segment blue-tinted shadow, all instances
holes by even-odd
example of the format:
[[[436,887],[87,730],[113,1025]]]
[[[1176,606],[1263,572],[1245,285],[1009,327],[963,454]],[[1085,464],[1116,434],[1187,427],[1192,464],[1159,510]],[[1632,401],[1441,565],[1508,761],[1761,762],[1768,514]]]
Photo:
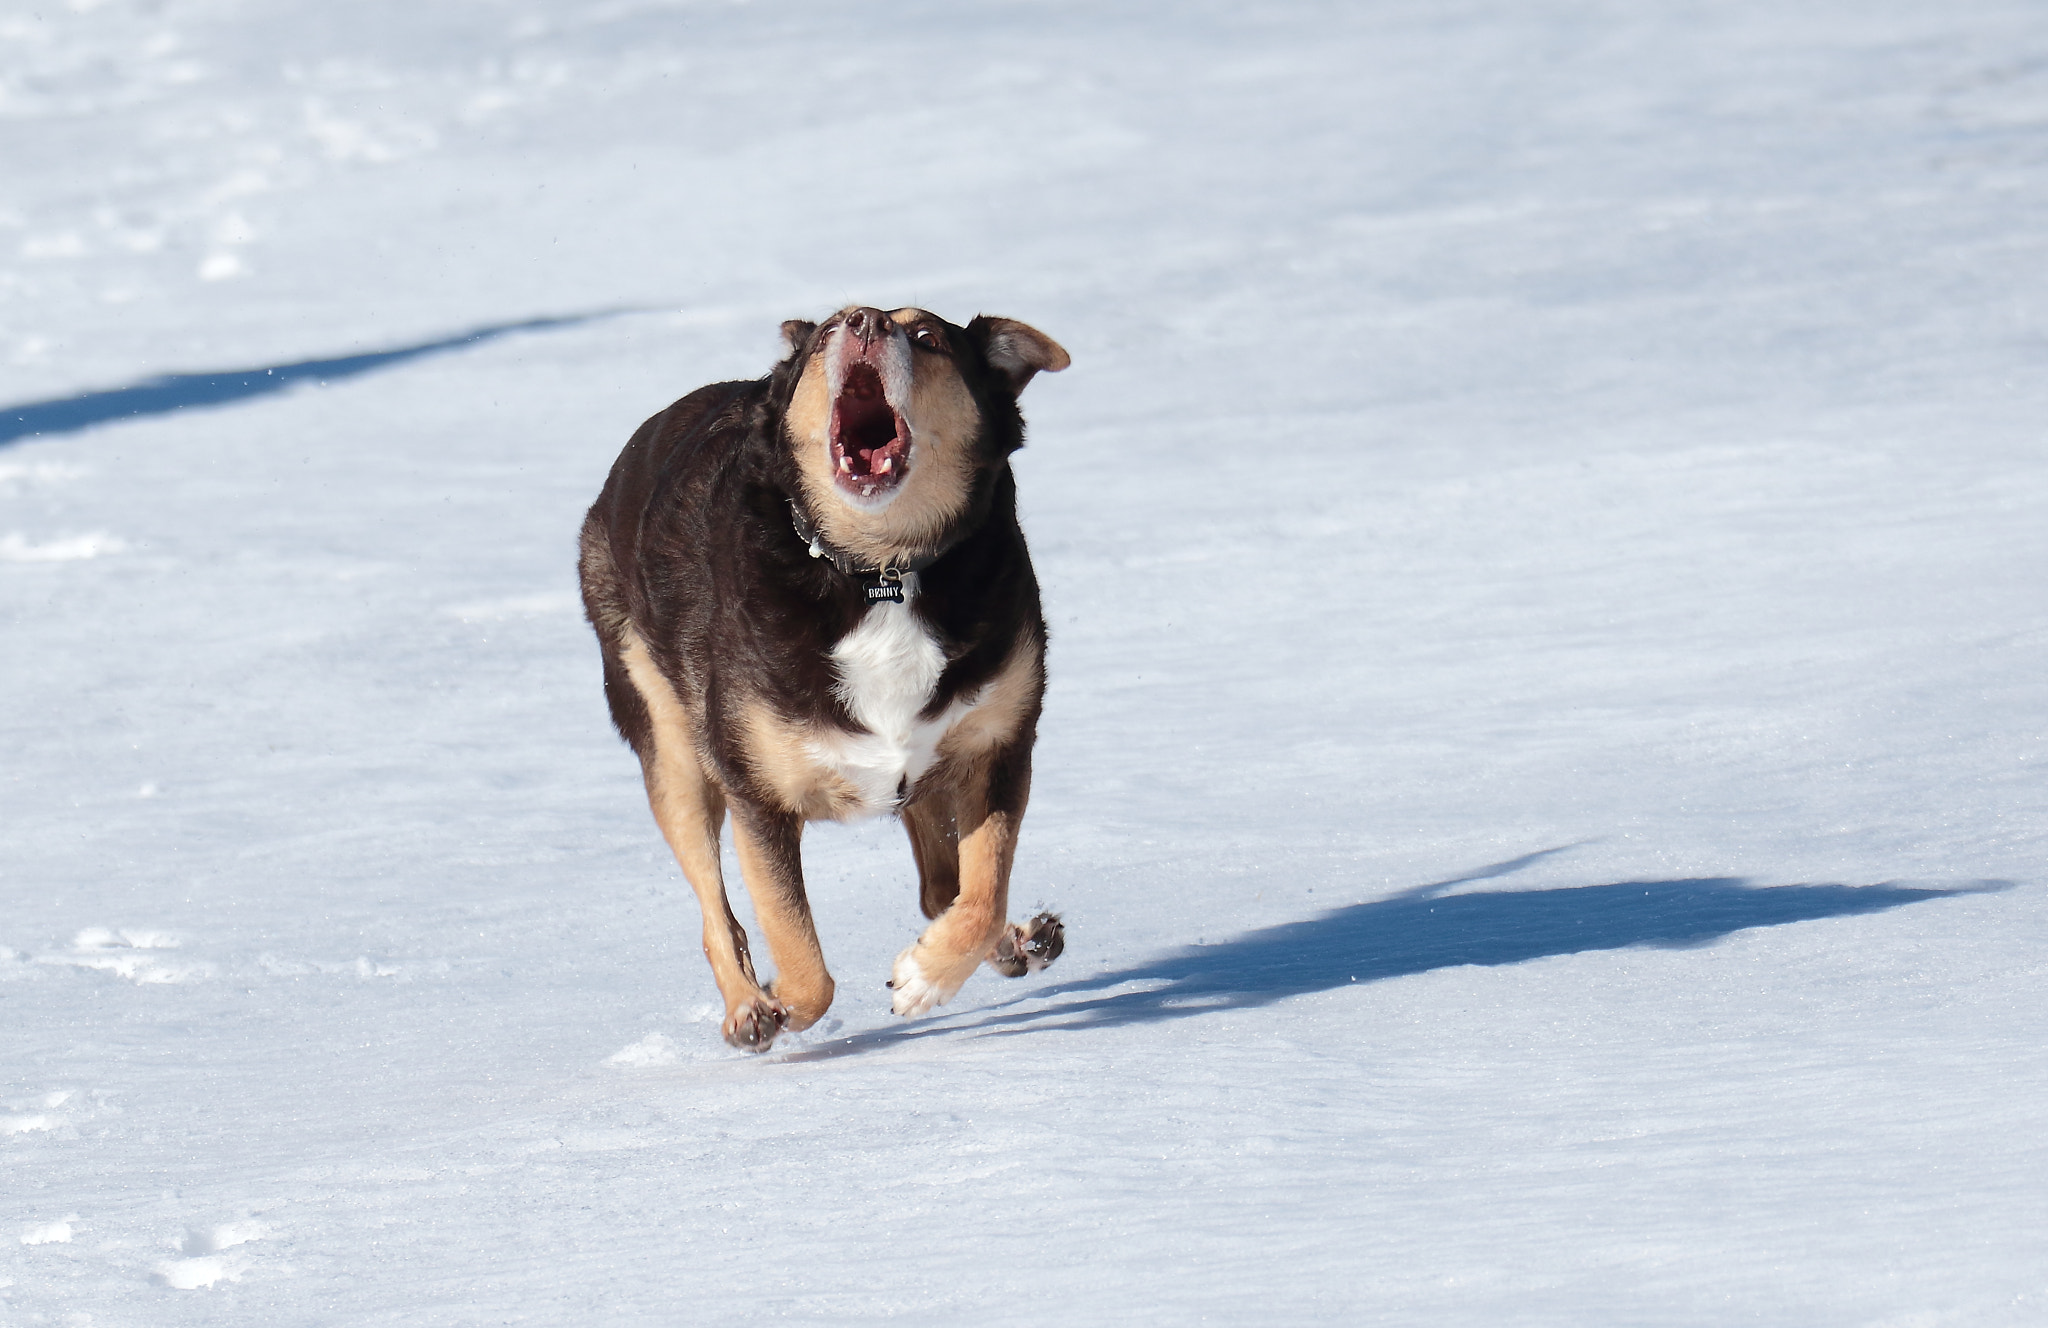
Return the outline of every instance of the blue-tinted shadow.
[[[393,367],[408,361],[485,343],[510,334],[565,328],[633,311],[614,309],[581,314],[537,318],[483,326],[434,340],[380,351],[246,369],[162,375],[135,384],[64,398],[0,406],[0,447],[29,436],[76,432],[112,421],[192,409],[223,406],[275,393],[305,382],[327,383]]]
[[[1547,957],[1630,947],[1685,948],[1702,946],[1741,930],[1877,912],[1924,901],[2011,888],[2009,882],[1987,881],[1952,888],[1826,884],[1753,887],[1741,878],[1657,880],[1542,890],[1437,894],[1445,888],[1506,873],[1489,871],[1252,932],[1233,939],[1191,947],[1085,980],[1056,984],[952,1024],[879,1030],[783,1057],[789,1060],[828,1058],[911,1037],[934,1034],[981,1034],[1150,1023],[1216,1011],[1266,1006],[1284,998],[1464,965],[1503,966]],[[1026,1001],[1036,1008],[1003,1012]]]

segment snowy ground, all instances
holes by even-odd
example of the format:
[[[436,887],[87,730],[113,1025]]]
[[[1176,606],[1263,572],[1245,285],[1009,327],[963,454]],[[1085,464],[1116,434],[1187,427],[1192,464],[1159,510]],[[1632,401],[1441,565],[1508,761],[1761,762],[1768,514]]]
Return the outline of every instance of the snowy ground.
[[[2030,1325],[2048,1321],[2048,891],[2048,229],[2048,30],[2038,3],[895,4],[468,3],[11,0],[0,28],[0,1325],[864,1322]],[[1019,480],[1054,628],[1053,678],[1017,892],[1066,911],[1068,956],[1041,980],[975,979],[941,1019],[894,1021],[882,979],[920,921],[897,827],[814,828],[808,875],[842,996],[827,1024],[757,1060],[723,1047],[693,909],[606,720],[571,575],[573,529],[631,427],[687,388],[768,367],[778,321],[857,300],[1024,317],[1069,347],[1074,370],[1033,384]]]

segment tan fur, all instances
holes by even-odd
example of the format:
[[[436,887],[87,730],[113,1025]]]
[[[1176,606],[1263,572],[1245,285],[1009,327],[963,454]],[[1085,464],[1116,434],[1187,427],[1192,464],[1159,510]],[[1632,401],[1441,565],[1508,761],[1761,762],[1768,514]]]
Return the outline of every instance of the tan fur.
[[[985,814],[971,829],[962,824],[960,841],[961,893],[953,905],[927,931],[925,939],[929,944],[957,951],[966,961],[969,972],[993,944],[1006,922],[1008,886],[1017,844],[1018,819],[1005,811]]]
[[[728,1024],[755,1001],[766,999],[754,972],[745,933],[730,908],[723,881],[719,842],[726,809],[723,794],[706,774],[697,753],[691,716],[657,667],[639,634],[629,624],[623,631],[621,655],[629,678],[650,715],[653,751],[642,763],[651,808],[662,832],[699,901],[704,923],[703,947],[727,1007]]]
[[[814,354],[802,372],[784,419],[797,448],[801,483],[826,541],[871,565],[882,565],[890,556],[916,551],[933,541],[966,506],[973,478],[971,456],[980,418],[972,396],[950,357],[913,352],[911,399],[903,413],[914,444],[908,472],[896,497],[879,512],[864,512],[836,500],[829,444],[832,405],[821,355]],[[891,320],[902,326],[932,315],[915,308],[890,312]]]
[[[1043,676],[1043,645],[1028,634],[1019,641],[1000,671],[983,687],[975,707],[955,723],[938,745],[936,775],[943,777],[946,767],[972,762],[1013,739],[1041,692]]]
[[[749,769],[763,787],[774,794],[778,809],[802,816],[807,820],[842,820],[856,814],[861,802],[857,790],[834,772],[823,767],[815,758],[809,729],[785,720],[766,704],[755,699],[741,706],[740,719]]]
[[[985,807],[986,779],[976,778],[959,790],[956,811],[959,893],[912,946],[899,955],[892,974],[899,1013],[922,1013],[933,1004],[945,1004],[984,959],[992,958],[997,942],[1015,926],[1007,921],[1008,888],[1017,842],[1018,819],[1005,812],[988,812]]]
[[[798,1031],[813,1025],[829,1008],[835,991],[804,895],[801,879],[788,880],[785,873],[798,871],[793,862],[788,865],[756,841],[742,818],[734,817],[734,842],[756,918],[776,962],[777,974],[772,984],[773,995],[787,1009],[787,1027]],[[803,821],[796,819],[792,830],[800,838]]]
[[[995,948],[1007,933],[1023,934],[1007,917],[1008,891],[1021,815],[987,810],[989,767],[984,759],[1013,739],[1037,700],[1042,680],[1043,643],[1026,636],[983,691],[979,704],[953,727],[939,745],[939,762],[920,785],[918,798],[902,812],[922,881],[920,905],[934,920],[917,942],[900,956],[894,970],[899,989],[911,972],[935,989],[936,1003],[948,1001],[983,960],[996,961]]]

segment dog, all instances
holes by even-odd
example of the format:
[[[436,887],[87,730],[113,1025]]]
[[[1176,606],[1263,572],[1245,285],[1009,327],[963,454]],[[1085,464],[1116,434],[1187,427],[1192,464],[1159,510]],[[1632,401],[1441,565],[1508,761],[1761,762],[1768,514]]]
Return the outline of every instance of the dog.
[[[1064,927],[1055,914],[1008,922],[1008,888],[1045,684],[1046,623],[1018,514],[1010,457],[1024,442],[1018,395],[1037,372],[1066,369],[1071,357],[1052,339],[1016,320],[978,316],[962,328],[919,308],[848,307],[822,322],[784,322],[785,356],[764,379],[703,386],[645,422],[625,446],[581,529],[579,567],[585,610],[601,648],[604,691],[616,729],[639,757],[653,814],[703,911],[704,949],[725,1004],[724,1039],[754,1052],[821,1019],[835,996],[805,892],[799,845],[806,822],[897,815],[907,829],[929,926],[893,963],[893,1011],[918,1016],[950,1000],[981,962],[1010,977],[1042,969],[1063,951]],[[719,843],[728,810],[744,881],[777,969],[763,984],[724,890]]]

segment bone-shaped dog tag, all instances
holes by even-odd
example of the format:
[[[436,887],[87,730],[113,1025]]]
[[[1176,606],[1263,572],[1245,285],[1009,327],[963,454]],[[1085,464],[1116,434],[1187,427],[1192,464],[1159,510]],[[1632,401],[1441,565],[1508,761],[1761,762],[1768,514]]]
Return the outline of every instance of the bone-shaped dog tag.
[[[891,567],[883,567],[863,580],[865,599],[871,604],[886,602],[902,603],[905,599],[902,584],[902,573]]]

